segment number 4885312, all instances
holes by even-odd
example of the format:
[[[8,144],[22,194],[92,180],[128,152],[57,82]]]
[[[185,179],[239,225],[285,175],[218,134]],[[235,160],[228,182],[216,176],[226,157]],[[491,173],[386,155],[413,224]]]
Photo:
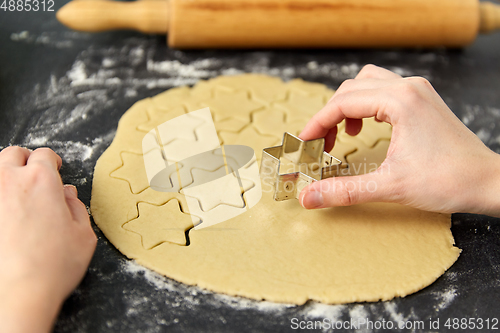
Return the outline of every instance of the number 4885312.
[[[42,11],[54,11],[54,0],[3,0],[0,6],[0,10],[14,12],[20,12],[27,11],[25,12],[35,11],[33,12]]]
[[[485,319],[479,318],[448,318],[444,325],[447,329],[460,330],[458,329],[465,330],[487,330],[485,331],[498,330],[499,318],[489,318]]]

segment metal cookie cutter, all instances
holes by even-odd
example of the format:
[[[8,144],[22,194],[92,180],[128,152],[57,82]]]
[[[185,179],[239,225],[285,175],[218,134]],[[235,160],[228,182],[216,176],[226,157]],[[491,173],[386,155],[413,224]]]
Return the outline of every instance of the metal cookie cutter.
[[[313,182],[338,175],[342,162],[324,151],[324,138],[317,139],[308,141],[304,141],[286,131],[283,138],[282,145],[263,149],[262,160],[260,170],[260,175],[264,182],[274,187],[274,200],[280,201],[298,197],[302,189]]]

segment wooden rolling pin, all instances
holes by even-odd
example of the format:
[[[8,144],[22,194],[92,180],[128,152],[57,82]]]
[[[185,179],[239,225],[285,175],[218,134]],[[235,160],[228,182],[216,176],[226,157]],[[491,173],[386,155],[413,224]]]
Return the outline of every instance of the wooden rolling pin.
[[[94,32],[117,29],[135,29],[145,33],[168,33],[168,46],[180,48],[326,47],[433,47],[437,46],[460,47],[472,43],[479,32],[487,33],[500,28],[500,5],[476,0],[145,0],[130,2],[99,0],[75,0],[67,4],[57,12],[57,19],[71,29]]]

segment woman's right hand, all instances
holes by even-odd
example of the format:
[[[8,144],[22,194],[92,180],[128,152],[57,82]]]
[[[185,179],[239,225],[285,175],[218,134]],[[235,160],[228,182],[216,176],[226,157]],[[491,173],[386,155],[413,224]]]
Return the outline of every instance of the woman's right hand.
[[[426,79],[419,77],[403,78],[395,73],[369,64],[363,68],[355,79],[344,81],[327,105],[312,118],[300,135],[300,139],[307,140],[325,137],[327,151],[333,147],[337,131],[337,125],[346,118],[346,132],[354,136],[361,130],[362,118],[373,117],[377,120],[389,123],[393,128],[392,136],[386,159],[376,171],[363,175],[331,178],[316,182],[303,189],[300,196],[300,203],[307,209],[350,205],[368,202],[396,202],[424,210],[447,213],[466,212],[500,216],[500,157],[485,146],[451,111]]]

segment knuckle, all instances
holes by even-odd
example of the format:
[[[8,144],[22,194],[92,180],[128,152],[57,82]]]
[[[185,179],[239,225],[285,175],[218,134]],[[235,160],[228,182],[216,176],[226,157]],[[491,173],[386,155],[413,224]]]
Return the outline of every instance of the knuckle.
[[[97,245],[98,241],[98,239],[89,222],[86,232],[86,237],[88,241],[90,247],[94,250]]]
[[[10,146],[8,147],[4,147],[6,148],[2,149],[2,152],[6,153],[19,155],[20,154],[24,154],[27,149],[17,146]]]
[[[344,94],[337,94],[332,98],[331,103],[341,111],[345,109],[345,107],[346,99]]]
[[[336,185],[336,195],[338,202],[339,205],[344,206],[349,206],[355,203],[354,193],[352,192],[347,183],[343,182],[338,182]]]
[[[80,238],[80,239],[84,240],[85,243],[88,244],[94,248],[96,246],[98,239],[94,231],[90,222],[90,219],[85,219],[87,220],[82,220],[78,221],[78,227]]]
[[[413,81],[418,84],[430,85],[430,83],[426,78],[419,76],[415,76],[407,78],[411,81]]]
[[[337,93],[341,93],[342,91],[347,90],[352,86],[355,81],[354,79],[348,79],[343,81],[337,90]]]
[[[55,153],[52,149],[45,147],[41,147],[43,148],[37,148],[34,152],[43,156],[46,158],[50,158],[54,157]]]
[[[10,146],[5,148],[1,151],[8,152],[19,153],[27,149],[25,148],[24,148],[17,146]]]
[[[89,238],[89,242],[93,249],[94,248],[97,246],[98,239],[96,235],[93,231],[91,227],[89,226],[88,230]]]
[[[419,85],[412,80],[405,79],[399,86],[397,91],[398,99],[404,103],[408,104],[411,106],[415,106],[419,105],[423,97]]]
[[[344,94],[349,92],[353,90],[354,83],[354,79],[348,79],[344,81],[343,81],[336,91],[330,100],[330,101],[335,99]]]
[[[375,76],[375,75],[379,68],[376,66],[372,64],[366,64],[368,65],[364,65],[358,75],[361,75],[362,77],[369,78]]]
[[[414,96],[419,94],[419,91],[417,86],[414,82],[413,80],[407,79],[400,85],[400,91],[401,89],[403,93],[409,96]]]
[[[406,80],[407,81],[414,85],[416,87],[421,89],[422,88],[432,88],[432,86],[428,79],[419,76],[416,76],[412,77],[407,77]]]
[[[52,171],[50,167],[45,163],[37,162],[33,162],[35,163],[30,163],[29,168],[30,166],[31,171],[36,175],[46,176],[48,173],[52,173]]]
[[[29,164],[30,172],[27,176],[28,181],[32,183],[39,183],[48,185],[51,184],[59,184],[59,176],[57,172],[48,164],[39,162]]]

